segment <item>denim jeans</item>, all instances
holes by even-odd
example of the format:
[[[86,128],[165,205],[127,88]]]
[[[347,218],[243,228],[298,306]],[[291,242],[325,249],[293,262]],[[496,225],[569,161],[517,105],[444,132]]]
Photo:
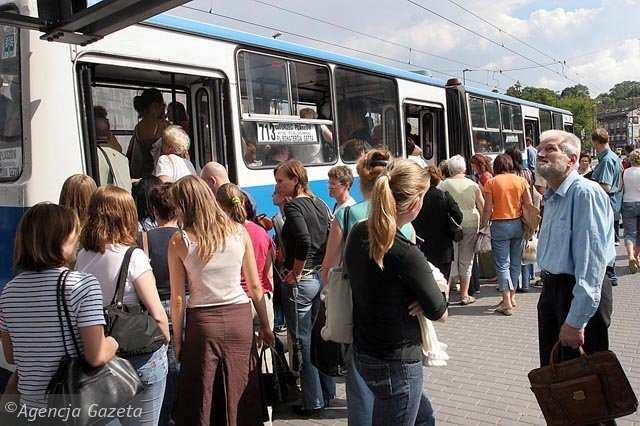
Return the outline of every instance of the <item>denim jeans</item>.
[[[384,426],[391,425],[395,426],[436,425],[432,405],[423,390],[423,367],[421,362],[386,361],[358,352],[357,347],[354,351],[354,364],[374,396],[374,403],[372,413],[372,420],[370,424]]]
[[[108,423],[108,426],[114,426],[118,425],[127,426],[139,426],[143,425],[154,426],[158,424],[160,417],[168,370],[167,351],[167,346],[163,345],[160,349],[151,354],[140,355],[128,359],[136,370],[144,386],[143,391],[134,398],[130,405],[131,409],[129,410],[134,416],[130,418],[118,418]],[[136,415],[141,412],[140,416]]]
[[[521,265],[521,280],[519,288],[524,289],[529,289],[530,285],[530,282],[533,277],[534,273],[534,264],[527,264],[525,265]]]
[[[300,341],[302,356],[301,386],[303,399],[302,406],[307,409],[316,409],[325,407],[331,399],[335,398],[336,389],[335,380],[331,377],[319,372],[311,362],[311,332],[320,304],[320,295],[321,285],[318,274],[314,273],[305,277],[295,286],[282,284],[287,287],[282,293],[287,295],[285,310],[285,315],[290,333]],[[297,324],[297,336],[296,333],[296,322]]]
[[[372,425],[372,418],[374,402],[374,396],[367,384],[358,371],[355,364],[354,357],[354,345],[344,345],[345,348],[344,357],[347,370],[345,376],[348,422],[349,425]]]
[[[491,235],[492,253],[494,261],[499,288],[501,292],[516,289],[521,273],[521,261],[523,245],[523,227],[521,219],[498,220],[491,221]]]

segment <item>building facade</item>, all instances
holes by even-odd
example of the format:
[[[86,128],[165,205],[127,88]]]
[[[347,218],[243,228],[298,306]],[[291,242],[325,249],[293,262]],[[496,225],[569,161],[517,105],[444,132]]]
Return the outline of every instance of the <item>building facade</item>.
[[[606,129],[610,136],[610,145],[620,149],[629,143],[635,147],[640,147],[640,107],[632,107],[630,108],[607,109],[598,112],[598,125]]]

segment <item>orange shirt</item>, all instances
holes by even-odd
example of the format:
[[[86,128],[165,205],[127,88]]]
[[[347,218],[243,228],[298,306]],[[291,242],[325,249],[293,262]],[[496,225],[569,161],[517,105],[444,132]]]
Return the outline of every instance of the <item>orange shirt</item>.
[[[523,193],[528,190],[528,182],[523,178],[511,173],[505,173],[496,176],[489,180],[484,187],[484,192],[490,193],[492,197],[493,207],[492,220],[516,219],[522,216],[522,201]]]

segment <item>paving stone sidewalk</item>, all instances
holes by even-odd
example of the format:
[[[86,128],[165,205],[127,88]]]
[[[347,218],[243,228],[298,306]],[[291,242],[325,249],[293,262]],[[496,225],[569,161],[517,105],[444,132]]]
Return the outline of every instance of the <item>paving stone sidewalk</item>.
[[[537,335],[536,305],[539,297],[539,288],[517,296],[518,308],[512,317],[506,317],[493,313],[493,308],[500,300],[494,284],[485,283],[475,303],[466,307],[451,305],[448,323],[436,325],[439,339],[449,345],[448,352],[451,358],[447,367],[426,368],[424,385],[436,411],[438,425],[478,425],[497,424],[502,425],[521,424],[541,425],[545,424],[534,396],[530,390],[527,375],[530,370],[539,366]],[[610,333],[610,347],[618,355],[636,394],[640,393],[640,274],[629,275],[621,248],[619,246],[617,268],[620,285],[614,289],[614,311]],[[273,425],[347,425],[344,383],[338,383],[338,397],[320,418],[300,419],[287,408],[278,410]],[[640,413],[617,420],[619,425],[640,425]]]

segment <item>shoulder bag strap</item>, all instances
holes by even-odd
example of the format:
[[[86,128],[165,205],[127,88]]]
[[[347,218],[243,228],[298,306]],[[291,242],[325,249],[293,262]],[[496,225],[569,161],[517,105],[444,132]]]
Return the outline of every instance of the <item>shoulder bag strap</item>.
[[[346,244],[348,233],[349,215],[351,206],[348,206],[344,208],[344,212],[342,224],[342,234],[343,249]]]
[[[126,252],[121,265],[117,279],[116,290],[113,298],[111,304],[117,303],[120,308],[123,303],[123,299],[126,280],[128,274],[128,270],[131,256],[136,247],[129,247]]]
[[[150,256],[148,233],[147,231],[143,231],[141,235],[142,237],[142,245],[143,250],[147,256],[147,257],[151,257]]]
[[[56,303],[59,323],[64,347],[65,355],[69,357],[70,356],[66,345],[64,326],[62,315],[62,311],[64,302],[64,292],[63,283],[66,278],[66,274],[69,272],[66,270],[61,272],[57,280],[56,293]]]
[[[344,258],[344,254],[346,250],[346,245],[349,232],[348,228],[349,220],[348,221],[351,206],[344,207],[344,212],[342,224],[342,248],[340,258],[339,265],[342,265]]]
[[[107,163],[109,170],[109,175],[107,178],[107,184],[111,183],[116,184],[116,177],[113,166],[108,155],[104,149],[105,148],[101,147],[98,143],[97,148],[100,150],[104,157]],[[111,182],[108,181],[111,180]]]
[[[66,293],[65,289],[66,285],[66,280],[70,272],[69,270],[65,270],[60,276],[58,280],[58,292],[59,296],[58,305],[58,310],[60,310],[60,305],[64,309],[64,313],[66,318],[67,325],[69,329],[77,356],[79,357],[81,353],[75,334],[74,329],[72,324],[66,299]],[[61,327],[63,331],[62,336],[65,349],[65,355],[70,356],[67,350],[64,331],[64,327],[62,325],[62,321],[60,311],[59,312],[59,316]]]

